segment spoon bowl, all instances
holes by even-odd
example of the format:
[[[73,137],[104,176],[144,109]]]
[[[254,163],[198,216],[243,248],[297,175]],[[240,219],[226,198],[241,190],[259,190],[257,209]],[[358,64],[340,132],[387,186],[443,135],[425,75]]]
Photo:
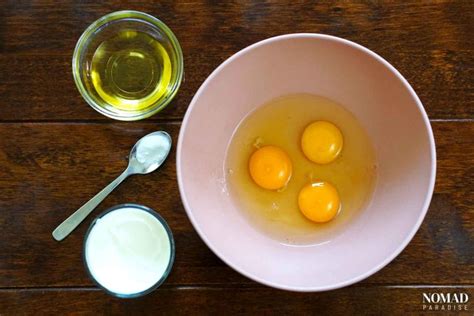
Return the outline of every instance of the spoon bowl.
[[[140,139],[139,139],[132,149],[129,156],[129,164],[127,168],[132,172],[129,174],[147,174],[152,172],[159,168],[167,157],[168,154],[171,148],[172,140],[169,134],[164,131],[158,131],[148,134]],[[156,152],[152,152],[151,145],[156,145],[157,150]]]

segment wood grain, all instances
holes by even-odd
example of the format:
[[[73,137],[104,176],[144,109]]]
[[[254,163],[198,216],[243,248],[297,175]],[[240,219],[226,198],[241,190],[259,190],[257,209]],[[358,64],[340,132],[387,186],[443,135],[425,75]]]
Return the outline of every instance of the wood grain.
[[[88,218],[65,242],[57,243],[50,236],[54,227],[91,197],[125,168],[129,149],[139,137],[154,130],[165,129],[172,134],[175,144],[180,124],[158,124],[149,123],[74,124],[52,123],[0,124],[0,196],[0,209],[5,210],[0,218],[0,288],[79,286],[90,286],[91,282],[84,271],[81,255],[84,232],[93,217]],[[474,185],[472,166],[474,162],[474,123],[434,122],[439,159],[436,190],[427,217],[420,230],[405,251],[385,269],[364,282],[368,284],[472,284],[474,272],[474,255],[472,246],[474,241],[474,199],[471,190]],[[176,263],[167,285],[255,284],[229,268],[208,249],[197,235],[186,216],[180,200],[175,172],[175,150],[160,171],[147,176],[134,176],[122,185],[96,210],[94,215],[113,205],[126,202],[135,202],[146,205],[160,212],[169,223],[174,233],[177,246]]]
[[[398,315],[407,314],[411,315],[426,314],[430,305],[426,304],[424,311],[422,296],[424,292],[429,293],[435,291],[439,293],[466,293],[472,297],[474,293],[474,288],[453,288],[445,289],[423,288],[379,287],[362,287],[358,286],[340,290],[320,293],[291,293],[272,289],[238,288],[196,288],[192,287],[172,288],[162,288],[144,297],[133,300],[126,300],[113,298],[101,292],[88,289],[50,290],[46,289],[38,290],[0,291],[0,309],[7,315],[17,313],[20,309],[28,315],[40,311],[45,314],[58,314],[71,313],[85,315],[114,315],[118,314],[135,315],[154,315],[158,314],[185,315],[210,315],[221,314],[224,310],[226,314],[291,315]],[[467,310],[457,311],[455,315],[472,315],[473,303],[469,301],[466,305]],[[441,316],[446,313],[435,312]]]
[[[430,117],[435,119],[474,118],[474,59],[472,39],[474,14],[474,1],[393,3],[373,2],[362,3],[336,2],[317,3],[309,2],[189,2],[185,1],[135,2],[108,1],[98,6],[95,1],[69,2],[59,5],[49,1],[31,3],[16,1],[4,2],[0,15],[0,95],[1,121],[34,120],[109,120],[90,108],[82,99],[74,85],[71,72],[71,59],[76,41],[87,26],[106,13],[125,8],[141,10],[159,17],[173,29],[181,43],[185,58],[186,79],[177,97],[165,111],[155,116],[153,120],[182,118],[193,95],[205,78],[223,61],[239,50],[255,42],[272,36],[294,32],[312,32],[336,35],[360,43],[384,57],[391,63],[407,78],[419,95]]]

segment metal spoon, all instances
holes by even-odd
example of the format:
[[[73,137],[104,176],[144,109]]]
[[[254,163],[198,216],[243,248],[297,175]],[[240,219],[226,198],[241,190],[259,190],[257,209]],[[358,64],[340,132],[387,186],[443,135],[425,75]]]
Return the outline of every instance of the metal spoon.
[[[60,224],[52,233],[54,239],[60,241],[67,237],[110,193],[122,182],[130,175],[139,174],[147,174],[152,172],[159,168],[166,159],[170,151],[172,142],[170,135],[163,131],[157,131],[149,134],[143,137],[135,144],[130,153],[128,166],[122,174],[106,187]]]

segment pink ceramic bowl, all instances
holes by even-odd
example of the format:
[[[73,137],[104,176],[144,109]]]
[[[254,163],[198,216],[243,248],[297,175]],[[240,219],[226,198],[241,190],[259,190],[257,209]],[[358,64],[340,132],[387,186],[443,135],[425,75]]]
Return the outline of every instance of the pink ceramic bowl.
[[[200,236],[216,255],[237,271],[258,282],[281,289],[297,291],[323,291],[347,286],[370,276],[392,261],[407,245],[418,229],[428,209],[434,186],[436,169],[435,144],[428,118],[419,99],[409,84],[395,68],[375,53],[355,43],[335,37],[318,34],[289,34],[268,39],[250,46],[235,54],[217,68],[202,85],[194,97],[186,114],[180,133],[177,151],[177,171],[180,193],[189,218]],[[249,113],[271,99],[291,93],[308,93],[325,96],[343,105],[354,114],[367,131],[374,145],[378,163],[378,176],[371,202],[348,226],[342,234],[330,242],[301,247],[284,245],[266,236],[251,226],[226,189],[224,166],[227,147],[238,124]]]

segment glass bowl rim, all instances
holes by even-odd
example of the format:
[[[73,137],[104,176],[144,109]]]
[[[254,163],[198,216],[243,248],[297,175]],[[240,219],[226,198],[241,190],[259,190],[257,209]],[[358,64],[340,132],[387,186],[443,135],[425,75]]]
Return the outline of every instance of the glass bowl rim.
[[[84,266],[87,274],[94,284],[108,294],[120,298],[137,298],[148,294],[152,292],[162,285],[169,275],[173,266],[175,258],[175,243],[172,232],[168,224],[160,214],[148,207],[143,205],[132,203],[125,203],[110,207],[97,216],[91,223],[85,234],[82,247],[82,257]],[[114,211],[123,208],[135,208],[147,212],[156,218],[163,226],[166,232],[170,242],[170,257],[167,268],[165,270],[161,278],[151,287],[143,291],[130,294],[122,294],[111,291],[98,282],[91,272],[87,264],[86,249],[87,241],[90,234],[98,219]]]
[[[124,121],[134,121],[147,118],[159,112],[167,106],[176,95],[184,78],[184,60],[182,50],[178,40],[169,27],[163,22],[157,18],[149,14],[140,11],[130,10],[123,10],[109,13],[98,19],[88,26],[77,41],[73,54],[72,63],[72,72],[75,84],[84,100],[94,109],[101,114],[113,119]],[[85,88],[83,81],[79,72],[80,64],[80,57],[87,45],[87,41],[94,36],[94,32],[108,22],[123,20],[130,19],[143,23],[148,23],[159,30],[170,42],[173,49],[177,56],[177,78],[172,87],[172,91],[167,98],[150,106],[146,112],[135,114],[131,116],[121,115],[108,110],[95,102]]]

